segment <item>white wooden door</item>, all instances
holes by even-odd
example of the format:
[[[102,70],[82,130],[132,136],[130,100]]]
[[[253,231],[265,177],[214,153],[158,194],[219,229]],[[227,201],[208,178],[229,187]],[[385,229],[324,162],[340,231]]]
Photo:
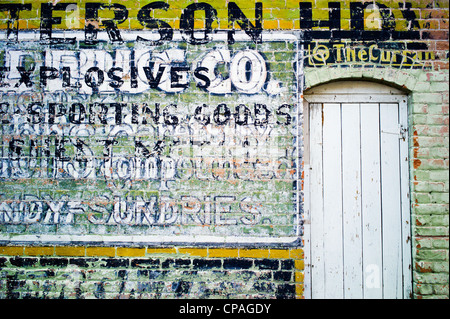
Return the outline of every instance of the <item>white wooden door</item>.
[[[309,108],[309,158],[305,166],[308,176],[307,189],[308,199],[307,244],[307,287],[311,298],[409,298],[410,284],[409,202],[407,149],[406,122],[406,99],[400,95],[394,97],[367,90],[367,94],[360,94],[319,95],[310,98]]]

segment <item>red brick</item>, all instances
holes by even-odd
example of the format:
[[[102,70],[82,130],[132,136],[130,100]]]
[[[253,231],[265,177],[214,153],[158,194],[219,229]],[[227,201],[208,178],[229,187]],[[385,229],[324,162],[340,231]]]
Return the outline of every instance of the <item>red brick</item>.
[[[449,33],[448,31],[439,31],[431,30],[429,31],[423,31],[422,34],[422,39],[446,40],[448,39]]]

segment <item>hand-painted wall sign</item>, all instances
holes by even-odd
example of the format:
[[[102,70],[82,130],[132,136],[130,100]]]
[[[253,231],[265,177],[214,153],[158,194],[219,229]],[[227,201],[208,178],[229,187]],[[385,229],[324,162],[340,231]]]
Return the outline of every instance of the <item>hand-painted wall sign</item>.
[[[396,68],[424,68],[424,62],[430,60],[436,59],[433,51],[425,51],[411,50],[403,43],[390,42],[389,45],[385,45],[374,43],[366,43],[363,45],[351,45],[347,43],[325,43],[321,42],[319,43],[309,43],[305,45],[305,66],[319,67],[332,64],[351,64],[354,66],[360,64],[368,65],[372,64],[381,65],[389,65]]]
[[[300,174],[301,150],[297,144],[300,133],[298,124],[298,81],[301,70],[297,38],[291,35],[271,37],[261,46],[247,40],[230,45],[225,37],[192,51],[186,49],[183,40],[149,47],[133,41],[103,49],[65,43],[51,49],[38,42],[26,41],[1,46],[0,116],[2,143],[0,147],[0,242],[89,243],[139,245],[164,244],[297,245],[300,233],[300,204],[297,183]],[[125,40],[128,32],[121,31]]]
[[[158,1],[151,2],[132,10],[122,3],[80,2],[43,3],[14,3],[0,4],[0,11],[7,12],[8,17],[3,28],[7,28],[7,40],[18,41],[19,22],[23,14],[30,14],[35,18],[40,18],[40,43],[54,45],[63,44],[72,44],[76,41],[84,41],[84,45],[95,45],[99,43],[99,34],[106,33],[109,41],[115,43],[123,42],[122,29],[128,28],[130,20],[137,20],[141,27],[145,27],[147,32],[154,32],[158,34],[157,39],[149,39],[139,34],[134,40],[149,45],[158,45],[173,40],[174,29],[180,30],[183,34],[183,39],[190,44],[199,45],[210,42],[218,21],[227,18],[228,44],[234,43],[234,30],[242,29],[253,43],[261,43],[265,15],[264,10],[265,2],[256,2],[251,16],[235,2],[227,2],[226,17],[211,4],[206,2],[194,2],[176,10],[181,10],[176,27],[173,23],[173,18],[168,19],[168,11],[176,9],[169,3]],[[389,2],[390,7],[382,2],[367,2],[357,1],[346,3],[338,1],[328,1],[325,7],[313,7],[312,1],[299,1],[297,7],[289,10],[298,11],[298,25],[293,28],[303,31],[303,37],[307,42],[314,39],[335,40],[346,39],[366,41],[411,40],[426,40],[431,35],[427,32],[421,32],[418,18],[414,9],[414,2]],[[61,28],[84,29],[83,39],[54,35],[53,31]],[[328,9],[328,19],[315,19],[315,9]],[[196,27],[196,14],[204,16],[201,28]],[[284,17],[271,16],[270,19],[283,19]],[[404,25],[398,26],[398,21],[405,21]],[[350,21],[349,26],[344,25],[343,21]],[[61,15],[65,15],[64,27]],[[349,18],[343,14],[349,12]],[[105,14],[109,18],[102,18]],[[85,21],[84,25],[79,21]]]

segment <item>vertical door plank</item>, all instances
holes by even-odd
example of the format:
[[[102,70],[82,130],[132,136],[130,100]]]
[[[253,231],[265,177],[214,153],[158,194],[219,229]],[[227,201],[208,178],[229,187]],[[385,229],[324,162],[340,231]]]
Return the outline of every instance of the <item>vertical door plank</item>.
[[[303,208],[303,219],[302,226],[303,230],[302,239],[302,243],[304,251],[304,283],[303,297],[306,299],[312,299],[311,272],[311,219],[310,214],[311,210],[310,203],[310,170],[310,146],[309,148],[310,140],[310,104],[303,100],[303,129],[302,127],[304,141],[303,142],[304,149],[303,152],[303,181],[304,185]]]
[[[326,103],[323,107],[323,159],[324,219],[324,248],[326,253],[324,262],[326,271],[325,274],[325,298],[343,298],[343,260],[342,225],[342,177],[341,154],[341,109],[340,104]]]
[[[362,183],[361,187],[362,195],[362,233],[363,247],[364,297],[369,299],[382,298],[382,260],[381,206],[380,154],[379,135],[379,108],[378,104],[361,104],[361,179]]]
[[[362,249],[361,222],[361,178],[360,155],[360,109],[359,104],[342,104],[342,172],[343,230],[344,274],[344,298],[363,298]]]
[[[381,152],[382,210],[383,248],[383,279],[384,299],[401,298],[403,293],[402,278],[401,215],[400,173],[399,152],[399,135],[398,104],[380,104]]]
[[[411,225],[409,193],[409,168],[408,164],[409,160],[408,151],[408,132],[406,131],[402,139],[400,139],[400,154],[401,180],[400,184],[401,188],[402,222],[402,237],[403,281],[403,298],[409,298],[412,293],[412,273],[411,262],[412,264],[411,255]],[[399,102],[399,121],[405,129],[408,128],[408,119],[407,121],[408,114],[406,97]]]
[[[322,155],[322,104],[310,104],[310,158],[310,205],[311,237],[310,245],[311,253],[311,297],[323,299],[325,295],[324,272],[325,272],[324,263],[324,242],[322,235],[324,231],[323,226],[324,221],[323,210],[323,195],[322,164],[323,160]]]

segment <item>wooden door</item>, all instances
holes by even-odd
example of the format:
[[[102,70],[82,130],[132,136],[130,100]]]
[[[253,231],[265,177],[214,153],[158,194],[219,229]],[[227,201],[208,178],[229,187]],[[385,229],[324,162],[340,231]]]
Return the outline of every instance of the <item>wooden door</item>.
[[[410,289],[409,201],[406,120],[406,99],[400,95],[395,98],[375,92],[365,94],[349,94],[314,96],[309,104],[309,160],[304,168],[308,173],[308,181],[306,190],[309,195],[307,207],[309,212],[308,229],[308,287],[311,298],[408,298]]]

